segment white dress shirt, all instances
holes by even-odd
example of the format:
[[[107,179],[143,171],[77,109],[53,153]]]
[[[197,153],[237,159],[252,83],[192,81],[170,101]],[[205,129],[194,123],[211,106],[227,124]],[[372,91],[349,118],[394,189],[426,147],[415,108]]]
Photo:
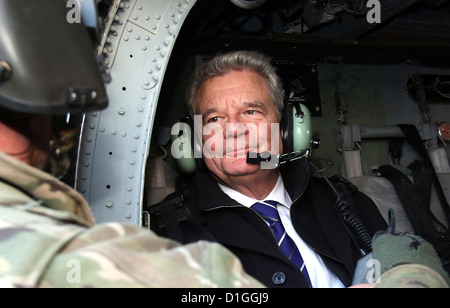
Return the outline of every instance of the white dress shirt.
[[[282,223],[288,235],[292,238],[299,250],[305,263],[313,288],[343,288],[345,287],[335,274],[328,270],[321,257],[308,245],[300,237],[295,230],[291,221],[290,210],[292,203],[291,199],[284,187],[283,179],[280,175],[275,187],[269,195],[264,200],[268,200],[275,201],[279,203],[277,207]],[[256,203],[263,200],[257,200],[249,197],[223,185],[219,184],[220,187],[224,193],[241,204],[249,208]]]

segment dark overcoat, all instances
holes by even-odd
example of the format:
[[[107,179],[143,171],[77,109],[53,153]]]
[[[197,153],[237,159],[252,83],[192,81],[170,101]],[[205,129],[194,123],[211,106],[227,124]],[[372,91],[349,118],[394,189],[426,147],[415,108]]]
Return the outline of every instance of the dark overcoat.
[[[204,238],[198,230],[192,227],[192,220],[201,225],[214,240],[224,245],[239,257],[246,271],[268,287],[309,287],[298,268],[285,257],[278,247],[275,237],[262,218],[254,211],[240,204],[221,191],[216,181],[208,172],[198,171],[193,180],[193,188],[187,196],[186,203],[192,216],[189,224],[181,223],[185,243]],[[357,262],[361,256],[360,251],[355,242],[354,235],[348,229],[336,208],[335,201],[328,185],[324,180],[311,176],[304,162],[300,161],[286,165],[281,171],[286,190],[293,201],[291,208],[291,218],[295,229],[302,239],[321,256],[326,265],[346,286],[350,286]],[[350,203],[352,212],[364,225],[372,237],[378,231],[386,229],[386,224],[372,200],[360,192],[354,192]],[[156,229],[157,233],[164,236],[164,231]]]

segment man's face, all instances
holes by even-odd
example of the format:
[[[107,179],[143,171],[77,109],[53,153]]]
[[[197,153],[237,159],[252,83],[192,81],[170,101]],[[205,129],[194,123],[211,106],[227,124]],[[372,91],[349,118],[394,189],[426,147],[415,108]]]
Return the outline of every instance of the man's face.
[[[247,164],[246,160],[248,152],[259,152],[270,151],[274,154],[282,153],[282,146],[279,128],[279,118],[275,107],[271,99],[266,80],[258,74],[248,71],[233,71],[221,77],[214,78],[204,83],[199,92],[198,98],[199,102],[197,112],[202,116],[203,134],[203,150],[204,158],[207,168],[223,182],[227,183],[227,178],[245,176],[262,175],[260,165]]]

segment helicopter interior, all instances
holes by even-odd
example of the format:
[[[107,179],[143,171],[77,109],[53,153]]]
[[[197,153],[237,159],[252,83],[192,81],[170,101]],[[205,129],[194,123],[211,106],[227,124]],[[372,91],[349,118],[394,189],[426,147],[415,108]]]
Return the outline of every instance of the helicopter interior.
[[[177,177],[180,172],[170,154],[170,127],[187,116],[185,90],[189,77],[200,63],[220,52],[242,49],[258,50],[272,57],[283,80],[291,101],[298,100],[308,106],[312,116],[313,135],[321,140],[320,148],[314,150],[311,160],[317,163],[327,176],[340,175],[350,180],[375,201],[384,217],[388,220],[388,210],[393,206],[396,210],[398,232],[413,231],[391,182],[377,174],[377,167],[384,165],[391,165],[412,177],[409,165],[420,158],[404,138],[396,124],[412,124],[418,127],[431,152],[440,152],[435,154],[441,186],[449,199],[450,180],[448,140],[439,135],[438,128],[450,120],[450,63],[448,58],[450,31],[450,4],[445,1],[391,1],[389,5],[382,2],[381,23],[369,24],[365,17],[369,10],[365,7],[366,1],[303,1],[268,1],[254,10],[243,9],[229,1],[198,1],[185,22],[173,51],[159,99],[153,133],[151,153],[147,167],[146,202],[156,204],[175,191]],[[447,224],[444,212],[434,190],[431,204],[432,210],[442,223]],[[418,96],[419,87],[425,91],[424,99]],[[400,150],[393,152],[396,139]]]
[[[387,221],[389,208],[397,209],[398,232],[410,231],[411,227],[394,188],[387,179],[379,176],[376,168],[389,164],[411,178],[410,164],[421,158],[397,125],[406,124],[416,127],[429,154],[443,194],[450,200],[449,133],[450,105],[450,0],[373,1],[368,0],[109,0],[101,2],[105,27],[100,52],[104,58],[104,66],[112,81],[106,86],[111,105],[106,110],[87,114],[84,120],[75,173],[75,187],[89,202],[97,222],[125,222],[149,226],[147,211],[175,192],[180,178],[187,179],[170,153],[172,141],[171,128],[188,114],[185,93],[189,78],[197,66],[219,53],[243,49],[259,51],[271,57],[283,81],[289,100],[304,103],[311,110],[313,135],[321,140],[320,148],[314,150],[311,159],[325,176],[339,175],[351,181],[376,202]],[[440,194],[434,187],[430,207],[441,224],[448,225]]]

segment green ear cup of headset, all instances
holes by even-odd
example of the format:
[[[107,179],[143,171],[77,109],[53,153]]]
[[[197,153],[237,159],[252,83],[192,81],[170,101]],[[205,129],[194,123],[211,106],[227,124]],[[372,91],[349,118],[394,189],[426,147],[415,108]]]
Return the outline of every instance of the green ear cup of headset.
[[[186,123],[176,123],[172,128],[171,134],[172,136],[172,145],[171,150],[172,156],[176,159],[178,166],[183,173],[190,174],[196,171],[196,164],[193,151],[192,144],[192,140],[191,127]]]
[[[311,114],[308,108],[304,104],[299,104],[301,111],[299,114],[296,106],[293,106],[292,115],[291,114],[292,120],[292,133],[293,151],[298,151],[305,150],[311,143],[312,134],[311,123]]]

